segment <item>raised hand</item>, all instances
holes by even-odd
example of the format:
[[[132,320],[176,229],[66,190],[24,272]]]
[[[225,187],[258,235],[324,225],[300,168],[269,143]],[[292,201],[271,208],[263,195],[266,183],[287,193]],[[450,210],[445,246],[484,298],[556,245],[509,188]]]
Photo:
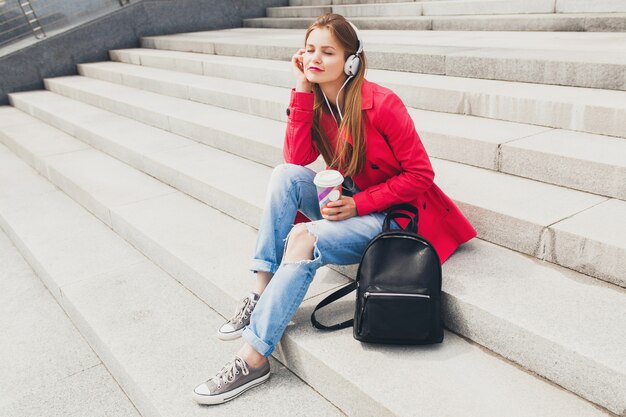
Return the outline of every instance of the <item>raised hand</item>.
[[[291,60],[292,64],[293,71],[296,77],[296,91],[307,92],[312,92],[312,86],[306,77],[305,72],[303,58],[305,52],[305,48],[301,48],[293,55]]]

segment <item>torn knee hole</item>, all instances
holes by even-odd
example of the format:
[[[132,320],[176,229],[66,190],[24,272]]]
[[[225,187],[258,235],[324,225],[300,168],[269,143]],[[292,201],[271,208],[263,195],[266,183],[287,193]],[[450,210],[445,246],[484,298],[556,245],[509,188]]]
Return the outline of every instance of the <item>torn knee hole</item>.
[[[294,226],[286,239],[284,258],[285,263],[292,263],[309,262],[314,259],[314,251],[317,243],[317,239],[308,226],[311,224],[299,224]]]

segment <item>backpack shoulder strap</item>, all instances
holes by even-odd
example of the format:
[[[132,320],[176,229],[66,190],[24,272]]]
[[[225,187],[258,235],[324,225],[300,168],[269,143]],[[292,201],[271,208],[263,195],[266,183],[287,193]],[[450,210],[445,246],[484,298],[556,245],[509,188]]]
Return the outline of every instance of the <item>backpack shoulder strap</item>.
[[[357,288],[357,281],[350,283],[336,291],[331,294],[322,300],[316,307],[311,315],[311,321],[314,327],[324,330],[337,330],[353,326],[353,319],[348,320],[334,325],[327,326],[319,323],[315,317],[315,312],[325,306],[337,300],[353,291]]]

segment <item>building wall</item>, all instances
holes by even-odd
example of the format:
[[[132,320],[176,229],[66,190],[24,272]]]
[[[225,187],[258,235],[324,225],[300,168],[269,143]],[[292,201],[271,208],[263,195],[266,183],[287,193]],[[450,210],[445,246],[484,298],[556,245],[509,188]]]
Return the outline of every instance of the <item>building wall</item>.
[[[8,104],[7,94],[13,92],[43,89],[43,79],[53,77],[76,74],[76,64],[81,63],[108,60],[108,50],[115,49],[139,47],[140,38],[144,36],[169,34],[173,33],[242,27],[244,18],[265,16],[265,7],[288,6],[288,0],[135,0],[133,3],[107,15],[67,31],[47,38],[22,49],[0,58],[0,104]]]

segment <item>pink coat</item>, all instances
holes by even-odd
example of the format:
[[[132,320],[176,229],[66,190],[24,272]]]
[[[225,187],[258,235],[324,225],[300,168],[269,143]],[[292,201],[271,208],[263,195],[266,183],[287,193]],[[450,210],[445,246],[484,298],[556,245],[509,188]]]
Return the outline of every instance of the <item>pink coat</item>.
[[[393,91],[364,79],[362,90],[362,108],[365,112],[366,152],[366,164],[361,172],[352,178],[361,191],[353,196],[359,216],[384,211],[395,204],[408,203],[418,208],[419,212],[418,232],[434,245],[442,264],[459,245],[476,236],[476,231],[449,197],[433,182],[434,174],[429,158],[415,129],[414,123],[401,100]],[[313,114],[314,94],[292,90],[288,113],[288,120],[283,151],[286,162],[299,165],[308,165],[318,158],[319,152],[311,137]],[[330,113],[324,113],[321,123],[329,138],[337,138],[337,125]],[[398,223],[404,227],[407,222],[399,218]]]

